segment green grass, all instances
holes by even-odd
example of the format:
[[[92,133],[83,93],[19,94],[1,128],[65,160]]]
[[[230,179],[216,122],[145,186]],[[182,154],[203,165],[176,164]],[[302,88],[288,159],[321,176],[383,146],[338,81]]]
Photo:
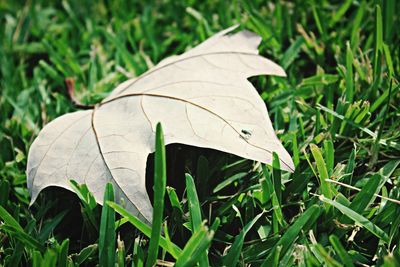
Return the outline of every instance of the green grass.
[[[246,1],[89,1],[0,1],[0,266],[93,266],[99,263],[108,267],[114,262],[121,266],[150,266],[155,262],[180,266],[250,266],[355,266],[359,265],[400,266],[400,205],[391,200],[400,200],[400,83],[400,37],[396,30],[400,20],[398,13],[400,3],[394,0],[358,1],[272,1],[266,5],[262,0]],[[64,80],[73,77],[76,85],[75,97],[82,103],[93,104],[105,97],[120,82],[143,73],[165,57],[184,52],[218,31],[238,23],[244,28],[262,35],[261,54],[281,64],[287,72],[287,77],[256,77],[250,79],[267,105],[275,130],[294,160],[296,171],[292,174],[277,170],[280,161],[275,155],[273,166],[266,166],[217,151],[180,145],[166,146],[166,160],[159,156],[149,157],[147,189],[154,202],[155,228],[151,228],[113,202],[110,185],[105,193],[107,206],[97,205],[86,186],[71,182],[76,195],[59,188],[45,189],[30,208],[25,174],[27,154],[33,140],[44,125],[58,116],[77,109],[69,98]],[[153,183],[153,171],[164,177],[158,185]],[[162,154],[163,145],[159,144],[157,152]]]

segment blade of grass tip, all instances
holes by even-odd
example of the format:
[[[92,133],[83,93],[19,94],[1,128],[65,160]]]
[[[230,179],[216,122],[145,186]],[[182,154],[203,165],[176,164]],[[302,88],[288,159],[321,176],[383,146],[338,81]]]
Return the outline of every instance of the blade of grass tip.
[[[156,140],[155,145],[156,149],[155,154],[154,179],[154,196],[153,219],[152,224],[150,241],[148,250],[148,254],[146,263],[146,267],[150,267],[155,265],[157,260],[159,244],[163,219],[164,203],[164,199],[166,188],[166,161],[164,139],[161,123],[157,123],[156,130]]]
[[[123,208],[117,204],[113,202],[108,202],[108,205],[113,208],[116,212],[125,218],[134,226],[141,232],[146,236],[150,238],[152,232],[152,228],[143,222],[135,216],[131,214]],[[169,253],[176,259],[179,257],[182,251],[178,246],[173,243],[169,244],[168,245],[168,240],[167,240],[162,236],[160,234],[160,240],[159,245]],[[169,248],[171,247],[172,249]]]
[[[99,239],[99,260],[100,266],[111,266],[115,265],[116,256],[115,251],[116,250],[115,245],[116,240],[115,227],[115,211],[106,204],[110,201],[114,201],[114,192],[113,187],[111,183],[107,183],[106,188],[105,186],[104,201],[101,216],[100,228]]]
[[[255,217],[248,223],[245,226],[241,231],[238,236],[237,235],[234,241],[234,242],[226,255],[223,260],[223,266],[236,266],[239,260],[242,250],[243,244],[245,237],[248,232],[254,225],[263,214],[262,212]]]
[[[179,209],[180,214],[183,214],[183,210],[181,205],[179,201],[179,199],[174,188],[170,187],[167,186],[167,191],[171,205],[172,207],[177,209],[178,211]]]
[[[329,177],[325,162],[322,156],[321,150],[315,145],[314,144],[310,144],[310,148],[313,156],[316,162],[318,172],[318,176],[320,183],[321,188],[321,192],[325,195],[330,199],[332,199],[332,192],[330,186],[325,180],[330,178]]]
[[[219,227],[220,223],[220,220],[217,216],[214,221],[210,228],[210,231],[213,231],[215,233]]]
[[[330,235],[329,238],[329,240],[345,267],[354,267],[353,261],[349,255],[346,250],[341,243],[338,237],[334,235]]]
[[[192,233],[196,232],[201,226],[202,222],[201,211],[196,189],[194,181],[191,175],[189,174],[185,174],[186,180],[186,187],[189,206],[190,219],[191,225]],[[206,252],[200,257],[200,266],[209,266],[208,259]]]
[[[319,196],[319,197],[321,201],[330,205],[336,208],[341,212],[361,226],[362,226],[376,236],[386,243],[388,243],[389,242],[389,238],[387,234],[383,230],[366,218],[360,214],[345,206],[333,200],[329,199],[322,195]]]
[[[291,226],[287,229],[283,235],[275,245],[273,249],[277,249],[279,246],[283,246],[281,250],[280,255],[284,255],[288,251],[295,241],[299,236],[300,232],[311,228],[319,217],[320,215],[320,210],[319,206],[315,204],[309,207],[301,216],[297,218]],[[269,266],[268,263],[271,262],[271,257],[274,257],[274,253],[270,253],[264,262],[261,266],[265,267]]]

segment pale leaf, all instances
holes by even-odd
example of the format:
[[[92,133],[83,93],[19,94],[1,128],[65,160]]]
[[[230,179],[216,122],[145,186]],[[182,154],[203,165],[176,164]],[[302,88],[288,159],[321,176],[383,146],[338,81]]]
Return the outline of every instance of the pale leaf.
[[[232,27],[215,35],[196,47],[181,55],[167,58],[138,78],[129,80],[121,84],[93,110],[73,112],[60,117],[45,126],[32,145],[29,154],[27,171],[28,185],[33,203],[42,189],[49,186],[58,186],[70,189],[69,180],[73,179],[80,183],[86,183],[98,202],[102,203],[104,187],[108,181],[112,182],[116,191],[116,200],[121,203],[125,203],[128,210],[147,222],[151,222],[152,209],[145,187],[145,174],[147,156],[154,151],[155,127],[158,121],[162,123],[166,144],[178,143],[215,149],[268,164],[272,163],[272,151],[279,155],[282,169],[293,172],[294,166],[290,156],[275,135],[265,104],[247,78],[256,75],[270,75],[285,76],[284,69],[271,61],[258,55],[258,46],[261,40],[256,34],[246,31],[228,34],[237,27]]]

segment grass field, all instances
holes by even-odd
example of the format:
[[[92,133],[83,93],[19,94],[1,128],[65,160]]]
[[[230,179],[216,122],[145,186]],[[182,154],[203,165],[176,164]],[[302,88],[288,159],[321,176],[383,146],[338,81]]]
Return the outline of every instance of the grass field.
[[[395,0],[355,1],[210,1],[46,1],[42,0],[14,1],[2,0],[0,6],[0,266],[96,266],[113,266],[151,266],[157,257],[159,265],[173,266],[271,266],[400,266],[400,92],[399,77],[400,67],[399,2]],[[158,177],[164,177],[162,135],[158,134],[159,150],[148,161],[148,193],[162,204],[165,196],[164,212],[159,207],[154,212],[162,218],[156,228],[164,229],[162,237],[153,233],[151,240],[151,229],[112,203],[113,191],[109,185],[104,195],[111,205],[97,206],[83,185],[75,185],[80,196],[54,186],[42,192],[31,208],[25,173],[28,152],[31,144],[43,126],[60,115],[77,110],[68,95],[64,82],[67,77],[75,78],[76,98],[86,104],[93,104],[101,100],[122,81],[141,74],[167,56],[182,53],[216,32],[235,24],[262,35],[260,53],[280,64],[287,71],[287,78],[257,77],[250,79],[266,103],[276,132],[294,160],[296,171],[292,174],[278,170],[279,159],[272,166],[265,166],[221,152],[176,144],[166,147],[167,190],[162,182],[153,186],[153,163]]]

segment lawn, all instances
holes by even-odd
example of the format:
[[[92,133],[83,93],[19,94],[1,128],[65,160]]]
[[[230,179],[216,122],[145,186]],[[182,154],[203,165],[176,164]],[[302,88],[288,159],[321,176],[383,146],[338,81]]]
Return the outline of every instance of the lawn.
[[[400,84],[400,37],[398,29],[400,4],[397,0],[291,1],[77,1],[6,1],[0,2],[0,266],[151,266],[154,262],[161,266],[321,266],[400,266]],[[32,142],[47,123],[64,114],[81,109],[74,102],[92,105],[102,100],[121,82],[140,75],[168,56],[180,54],[194,47],[214,34],[236,24],[261,36],[260,54],[281,65],[288,77],[259,76],[249,79],[265,102],[276,133],[291,156],[296,167],[294,173],[279,170],[279,160],[276,156],[270,166],[211,149],[175,144],[164,147],[161,127],[157,127],[156,150],[147,160],[146,188],[154,207],[154,223],[152,229],[112,201],[115,197],[111,185],[106,186],[104,206],[97,204],[85,185],[73,183],[75,194],[62,188],[52,187],[45,189],[31,207],[26,179],[27,157]],[[68,92],[66,81],[74,81],[74,100]]]

